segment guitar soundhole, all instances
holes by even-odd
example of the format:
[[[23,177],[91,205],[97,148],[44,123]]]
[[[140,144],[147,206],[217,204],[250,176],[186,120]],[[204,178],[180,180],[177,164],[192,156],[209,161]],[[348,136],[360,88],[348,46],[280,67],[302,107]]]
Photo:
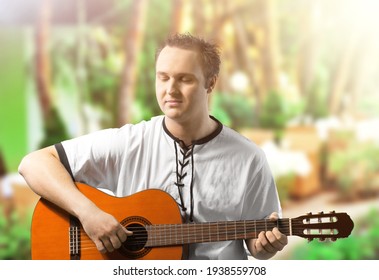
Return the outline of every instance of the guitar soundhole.
[[[129,236],[128,237],[119,250],[119,252],[126,256],[128,258],[133,259],[137,259],[141,258],[150,252],[152,248],[145,248],[146,243],[148,238],[148,234],[145,226],[151,224],[149,221],[142,217],[137,216],[133,216],[125,219],[120,223],[127,229],[133,232],[133,235]]]
[[[131,237],[130,235],[126,241],[125,241],[123,246],[126,247],[127,250],[135,252],[140,250],[143,249],[147,241],[147,232],[144,226],[141,225],[136,223],[135,223],[128,225],[126,228],[134,233]]]

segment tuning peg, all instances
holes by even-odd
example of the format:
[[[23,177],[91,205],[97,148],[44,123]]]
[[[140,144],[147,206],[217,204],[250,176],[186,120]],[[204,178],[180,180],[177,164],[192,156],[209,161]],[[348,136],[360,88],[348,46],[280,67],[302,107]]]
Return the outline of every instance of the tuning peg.
[[[335,237],[329,239],[333,242],[334,242],[338,239],[337,238],[333,238]]]
[[[324,213],[325,212],[322,211],[318,212],[318,214],[323,215]]]
[[[325,242],[327,240],[324,238],[319,238],[320,243],[321,242]]]
[[[310,223],[310,218],[309,217],[305,219],[305,222]],[[307,216],[311,216],[312,214],[312,212],[308,212],[307,215]]]
[[[330,214],[334,214],[337,213],[333,210],[334,211],[330,211]]]
[[[313,239],[313,238],[306,238],[308,239],[308,243],[309,243],[314,240]]]

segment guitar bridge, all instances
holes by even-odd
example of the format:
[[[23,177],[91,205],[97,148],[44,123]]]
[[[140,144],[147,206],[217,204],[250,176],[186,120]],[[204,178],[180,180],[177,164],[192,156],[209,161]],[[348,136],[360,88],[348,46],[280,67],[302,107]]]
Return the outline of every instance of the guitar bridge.
[[[80,259],[81,245],[80,247],[81,241],[80,237],[81,235],[80,223],[75,217],[71,216],[70,217],[69,238],[69,248],[70,260],[80,260]]]

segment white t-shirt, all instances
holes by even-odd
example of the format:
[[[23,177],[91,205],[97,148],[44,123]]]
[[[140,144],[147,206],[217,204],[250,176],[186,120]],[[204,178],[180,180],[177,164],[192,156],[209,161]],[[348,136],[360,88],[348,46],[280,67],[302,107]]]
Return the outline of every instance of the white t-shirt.
[[[163,115],[135,125],[126,125],[118,129],[107,129],[62,142],[74,179],[97,188],[107,189],[117,196],[126,196],[150,188],[163,189],[187,210],[182,213],[188,220],[192,213],[194,222],[230,221],[263,219],[275,211],[282,214],[276,188],[273,178],[262,150],[249,140],[221,123],[216,131],[207,137],[195,142],[193,148],[188,151],[182,150],[179,141],[165,127]],[[247,255],[242,240],[196,244],[190,244],[189,259],[246,259]],[[182,199],[180,197],[177,185],[181,185]],[[191,183],[192,185],[192,207],[191,204]]]

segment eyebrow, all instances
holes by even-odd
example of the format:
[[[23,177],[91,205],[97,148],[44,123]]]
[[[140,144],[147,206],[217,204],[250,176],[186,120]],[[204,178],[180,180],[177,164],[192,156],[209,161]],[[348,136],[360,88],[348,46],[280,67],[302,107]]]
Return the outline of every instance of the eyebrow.
[[[186,76],[197,77],[194,74],[185,72],[180,72],[173,75],[176,76]],[[159,71],[155,73],[158,75],[168,75],[168,73],[163,71]]]

